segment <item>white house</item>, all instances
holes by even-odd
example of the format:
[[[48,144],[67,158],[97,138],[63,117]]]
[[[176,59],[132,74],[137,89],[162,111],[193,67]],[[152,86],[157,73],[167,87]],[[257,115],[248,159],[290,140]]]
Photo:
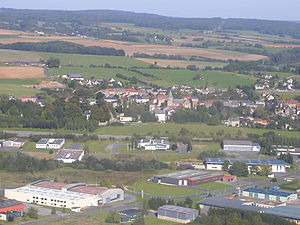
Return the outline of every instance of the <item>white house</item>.
[[[20,148],[26,143],[26,141],[22,139],[18,138],[12,138],[10,139],[9,139],[5,141],[3,141],[3,147],[7,147]]]
[[[164,110],[157,109],[156,108],[153,112],[155,116],[158,120],[158,122],[163,123],[165,123],[167,118],[166,114]]]
[[[168,140],[160,139],[142,139],[138,141],[138,148],[148,150],[166,150],[170,149],[170,144]]]
[[[251,167],[254,166],[266,165],[271,167],[270,168],[271,172],[286,172],[286,168],[290,167],[284,161],[280,160],[269,160],[251,159],[231,158],[206,158],[205,163],[206,169],[209,170],[223,170],[223,165],[225,161],[228,161],[230,167],[234,162],[238,161],[242,161],[245,162],[248,167],[248,168],[250,172]]]
[[[40,140],[36,143],[36,148],[39,149],[60,149],[65,143],[65,139],[50,139],[44,138]]]
[[[61,149],[63,150],[59,150],[54,158],[54,160],[62,161],[64,163],[72,163],[76,161],[81,161],[84,155],[84,151],[83,150],[71,149]]]

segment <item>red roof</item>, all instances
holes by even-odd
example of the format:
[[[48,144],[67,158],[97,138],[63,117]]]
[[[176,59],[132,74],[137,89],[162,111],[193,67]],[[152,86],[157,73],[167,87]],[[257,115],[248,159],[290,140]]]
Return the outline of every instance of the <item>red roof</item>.
[[[297,100],[288,100],[283,102],[286,104],[291,105],[295,105],[299,103]]]
[[[107,188],[95,187],[79,186],[74,188],[73,188],[69,190],[69,191],[81,193],[88,194],[92,194],[94,195],[99,194],[104,191],[108,189]]]
[[[45,182],[41,182],[36,184],[33,184],[33,186],[45,188],[60,190],[64,187],[68,185],[67,184],[58,182],[46,181]]]

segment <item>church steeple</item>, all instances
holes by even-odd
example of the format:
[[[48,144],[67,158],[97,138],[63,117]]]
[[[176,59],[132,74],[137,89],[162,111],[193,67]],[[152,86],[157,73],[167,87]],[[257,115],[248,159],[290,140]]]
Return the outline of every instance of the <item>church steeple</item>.
[[[171,89],[168,95],[167,107],[168,106],[172,106],[173,104],[173,99],[174,101],[173,95],[171,91]]]

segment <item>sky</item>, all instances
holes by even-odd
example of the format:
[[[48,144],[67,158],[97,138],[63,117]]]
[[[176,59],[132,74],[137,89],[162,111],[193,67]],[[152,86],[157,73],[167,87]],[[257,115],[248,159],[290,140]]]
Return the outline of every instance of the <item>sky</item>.
[[[253,18],[260,19],[283,20],[300,20],[300,15],[299,11],[300,7],[300,0],[86,0],[82,1],[72,0],[0,0],[0,7],[27,9],[56,9],[73,10],[96,9],[109,9],[158,14],[167,16],[180,17],[192,17],[203,18],[212,17],[235,18]]]

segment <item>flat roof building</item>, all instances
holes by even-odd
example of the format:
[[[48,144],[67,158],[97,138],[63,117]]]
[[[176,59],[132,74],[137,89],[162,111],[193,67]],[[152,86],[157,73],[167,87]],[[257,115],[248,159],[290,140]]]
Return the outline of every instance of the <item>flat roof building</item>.
[[[260,213],[264,213],[268,214],[275,215],[285,218],[292,221],[292,222],[299,223],[300,221],[300,208],[291,206],[284,206],[281,204],[276,204],[275,203],[273,207],[264,207],[266,206],[261,207],[261,203],[259,203],[252,201],[248,199],[244,199],[231,197],[210,197],[200,201],[199,204],[200,208],[203,208],[204,206],[222,208],[228,208],[242,210],[250,211]]]
[[[177,222],[182,223],[188,223],[193,221],[198,217],[199,213],[199,211],[195,209],[187,208],[171,205],[165,205],[158,208],[157,215],[158,218],[161,219]]]
[[[260,145],[251,141],[245,140],[224,140],[223,143],[223,150],[226,151],[260,151],[261,147]]]
[[[282,160],[269,160],[255,159],[235,158],[206,158],[205,161],[205,165],[207,170],[223,170],[223,165],[225,161],[228,161],[230,165],[237,161],[241,161],[245,162],[249,169],[250,171],[250,167],[256,165],[265,165],[270,166],[271,170],[271,172],[286,172],[286,168],[288,167],[287,163]]]
[[[74,211],[80,211],[81,209],[93,206],[101,206],[110,202],[124,200],[124,190],[117,188],[109,189],[105,187],[90,187],[85,184],[81,183],[72,184],[68,184],[57,182],[52,181],[54,180],[45,179],[26,185],[26,186],[13,189],[5,189],[4,194],[6,198],[28,203],[32,203],[54,207],[68,208]]]
[[[171,173],[166,174],[156,175],[155,176],[151,178],[151,181],[156,183],[170,185],[188,186],[195,185],[202,183],[217,181],[221,180],[224,176],[224,174],[218,173],[211,173],[195,170],[182,170],[184,171],[179,171]]]
[[[252,198],[268,200],[272,201],[283,202],[289,202],[297,199],[298,198],[296,193],[287,192],[279,191],[274,191],[265,189],[257,188],[250,188],[243,191],[242,192],[242,196]]]
[[[143,214],[142,210],[136,209],[129,209],[125,210],[119,211],[120,219],[121,217],[121,222],[124,223],[132,222],[137,218]]]

